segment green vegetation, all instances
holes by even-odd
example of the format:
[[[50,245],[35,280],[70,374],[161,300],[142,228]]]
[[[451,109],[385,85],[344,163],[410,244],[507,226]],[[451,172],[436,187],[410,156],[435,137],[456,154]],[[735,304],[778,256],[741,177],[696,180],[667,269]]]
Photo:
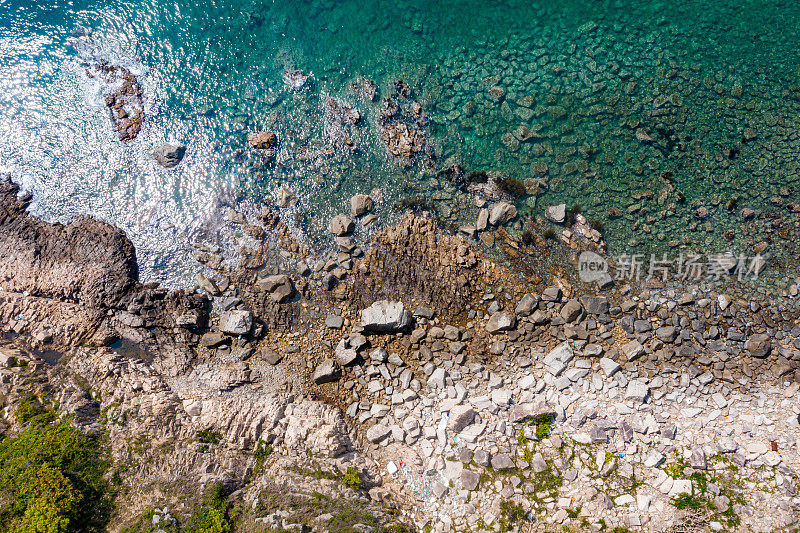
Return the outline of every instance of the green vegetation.
[[[549,414],[542,414],[532,418],[532,423],[536,425],[536,430],[535,435],[537,440],[542,440],[550,434],[554,417]]]
[[[272,454],[273,450],[272,446],[266,444],[262,441],[259,441],[256,447],[254,454],[256,461],[256,471],[260,471],[264,464],[267,458]]]
[[[218,432],[210,429],[199,431],[198,435],[198,439],[201,443],[206,444],[211,444],[215,445],[219,444],[223,436]]]
[[[137,521],[122,530],[121,533],[152,533],[159,529],[170,531],[176,531],[178,526],[174,526],[170,523],[165,523],[163,520],[157,524],[153,524],[153,518],[156,513],[152,508],[141,515]]]
[[[39,397],[32,393],[27,393],[20,400],[16,413],[17,420],[20,425],[24,425],[30,423],[33,425],[45,424],[51,422],[55,419],[55,415],[49,410],[47,405],[39,399]]]
[[[65,533],[73,531],[101,531],[111,513],[111,485],[103,479],[109,467],[100,438],[96,435],[86,435],[62,422],[57,424],[53,422],[54,415],[37,399],[27,397],[17,413],[19,419],[29,423],[29,427],[13,437],[7,437],[0,442],[0,533]]]
[[[231,505],[224,493],[222,483],[217,483],[208,489],[203,499],[203,503],[191,516],[188,521],[188,525],[186,529],[187,533],[230,533],[232,529],[232,521],[229,515],[231,507]]]
[[[693,483],[692,493],[682,493],[671,502],[677,508],[707,513],[730,528],[736,528],[742,521],[732,508],[734,504],[745,505],[745,501],[740,490],[734,483],[738,469],[725,455],[719,455],[711,458],[708,471],[694,471],[687,475],[688,464],[682,459],[665,466],[665,471],[678,478],[691,479]],[[729,498],[729,506],[722,512],[714,505],[712,496],[708,494],[708,483],[714,483],[719,489],[719,495]],[[719,468],[720,462],[724,468]]]
[[[263,490],[259,495],[259,503],[256,513],[261,514],[278,510],[288,511],[291,515],[288,520],[294,523],[308,523],[323,515],[328,514],[332,517],[323,529],[332,533],[355,533],[362,530],[355,528],[357,524],[367,525],[378,533],[409,533],[413,530],[399,522],[395,522],[381,525],[379,519],[371,513],[365,504],[357,500],[349,500],[341,498],[332,498],[318,492],[314,492],[310,494],[294,492],[286,486],[279,486],[275,485]]]
[[[362,481],[360,475],[356,469],[352,467],[348,467],[343,479],[344,484],[354,489],[362,488]]]
[[[356,530],[352,527],[356,524],[361,524],[375,528],[378,524],[378,520],[372,515],[364,509],[351,506],[342,509],[335,513],[333,517],[328,524],[328,530],[332,533],[354,533]]]
[[[499,521],[500,525],[500,530],[504,532],[511,531],[515,525],[522,521],[525,517],[525,512],[521,505],[508,500],[503,500],[500,504],[500,517]]]

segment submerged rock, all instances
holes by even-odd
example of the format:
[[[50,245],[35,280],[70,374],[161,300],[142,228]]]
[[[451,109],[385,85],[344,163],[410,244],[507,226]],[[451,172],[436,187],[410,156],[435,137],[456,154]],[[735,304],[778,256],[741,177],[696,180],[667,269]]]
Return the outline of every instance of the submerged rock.
[[[564,223],[566,216],[566,204],[558,204],[560,205],[550,206],[545,209],[545,217],[550,220],[557,223]]]
[[[494,206],[491,211],[488,222],[492,225],[500,225],[505,224],[517,216],[517,208],[507,202],[501,202]]]
[[[292,90],[301,90],[310,87],[310,77],[302,72],[301,70],[295,69],[293,70],[289,70],[283,73],[283,79],[285,84]]]
[[[277,145],[277,137],[274,133],[267,131],[256,131],[250,133],[248,136],[248,142],[251,147],[260,150],[269,150],[274,149]]]
[[[180,163],[184,156],[186,151],[186,146],[182,145],[176,145],[167,143],[155,149],[153,154],[154,158],[165,168],[174,168]]]

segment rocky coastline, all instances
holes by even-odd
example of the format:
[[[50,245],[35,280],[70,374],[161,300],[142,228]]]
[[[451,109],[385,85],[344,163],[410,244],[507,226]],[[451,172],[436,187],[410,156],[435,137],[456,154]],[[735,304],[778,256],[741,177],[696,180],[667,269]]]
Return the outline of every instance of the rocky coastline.
[[[241,235],[238,258],[224,258],[212,244],[196,243],[196,258],[204,267],[193,290],[173,290],[138,282],[135,248],[120,229],[84,216],[66,225],[46,223],[26,213],[29,200],[7,176],[0,183],[0,429],[9,437],[28,427],[14,416],[31,393],[82,432],[104,434],[119,490],[108,531],[184,531],[204,489],[218,482],[232,510],[224,516],[234,531],[738,531],[790,531],[798,526],[800,455],[800,327],[796,310],[779,302],[747,300],[721,290],[689,291],[618,284],[603,289],[578,283],[565,270],[579,250],[603,251],[602,241],[580,219],[556,240],[536,234],[524,240],[503,229],[517,217],[512,205],[497,202],[485,206],[475,225],[448,232],[429,215],[410,212],[369,236],[363,229],[375,223],[370,196],[353,197],[350,212],[330,219],[331,249],[314,251],[298,240],[269,205],[256,216],[231,211],[224,230]],[[405,110],[386,115],[386,128],[415,127]],[[563,257],[563,269],[537,268],[537,256]],[[488,237],[505,251],[505,262],[485,254]],[[425,150],[406,147],[400,158]]]

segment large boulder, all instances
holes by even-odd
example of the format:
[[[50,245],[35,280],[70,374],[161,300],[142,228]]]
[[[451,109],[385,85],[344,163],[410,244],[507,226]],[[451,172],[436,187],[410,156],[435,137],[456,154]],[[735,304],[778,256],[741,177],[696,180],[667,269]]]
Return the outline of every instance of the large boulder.
[[[166,168],[173,168],[179,164],[185,155],[186,150],[186,146],[182,145],[177,145],[166,143],[157,148],[154,152],[153,155],[159,164]]]
[[[570,299],[565,303],[560,312],[561,317],[563,318],[565,322],[569,323],[573,322],[577,320],[582,316],[583,312],[583,308],[579,301],[575,299]]]
[[[272,299],[280,304],[284,302],[293,296],[295,289],[291,278],[285,274],[277,274],[262,278],[257,281],[258,285],[267,292],[269,292]]]
[[[402,302],[390,302],[386,300],[381,300],[374,303],[369,307],[361,311],[361,321],[365,331],[380,333],[386,333],[404,331],[411,325],[411,313],[405,309]]]
[[[464,405],[460,405],[451,409],[449,415],[449,423],[450,429],[456,433],[460,433],[462,431],[474,421],[476,413],[470,406]]]
[[[558,204],[560,205],[550,206],[545,209],[545,217],[550,220],[557,223],[564,223],[566,216],[566,204]]]

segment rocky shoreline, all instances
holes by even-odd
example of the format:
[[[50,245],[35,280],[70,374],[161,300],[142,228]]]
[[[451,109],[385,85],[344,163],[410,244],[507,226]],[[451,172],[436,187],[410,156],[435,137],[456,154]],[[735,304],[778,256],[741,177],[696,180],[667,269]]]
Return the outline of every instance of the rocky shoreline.
[[[219,480],[239,511],[234,531],[329,530],[346,514],[352,531],[581,531],[609,529],[659,531],[787,531],[797,527],[800,427],[798,402],[800,335],[796,312],[777,302],[748,301],[720,292],[615,286],[602,290],[575,284],[564,270],[536,269],[537,255],[572,257],[580,249],[603,250],[595,238],[551,240],[536,234],[528,243],[503,230],[516,214],[499,203],[488,205],[475,226],[448,234],[429,216],[410,213],[369,237],[363,229],[374,223],[371,198],[362,195],[351,202],[351,212],[329,221],[335,250],[315,251],[299,243],[273,210],[267,206],[255,217],[231,211],[225,231],[242,235],[239,258],[223,258],[212,244],[197,244],[197,260],[206,266],[194,290],[173,291],[138,282],[134,247],[119,229],[85,217],[65,226],[45,223],[26,213],[27,201],[8,177],[0,182],[0,357],[0,399],[4,408],[3,431],[11,435],[23,428],[11,417],[28,391],[51,401],[77,428],[106,434],[123,488],[109,531],[121,531],[149,512],[157,529],[179,532],[203,488]],[[486,256],[484,234],[503,245],[508,265]]]

